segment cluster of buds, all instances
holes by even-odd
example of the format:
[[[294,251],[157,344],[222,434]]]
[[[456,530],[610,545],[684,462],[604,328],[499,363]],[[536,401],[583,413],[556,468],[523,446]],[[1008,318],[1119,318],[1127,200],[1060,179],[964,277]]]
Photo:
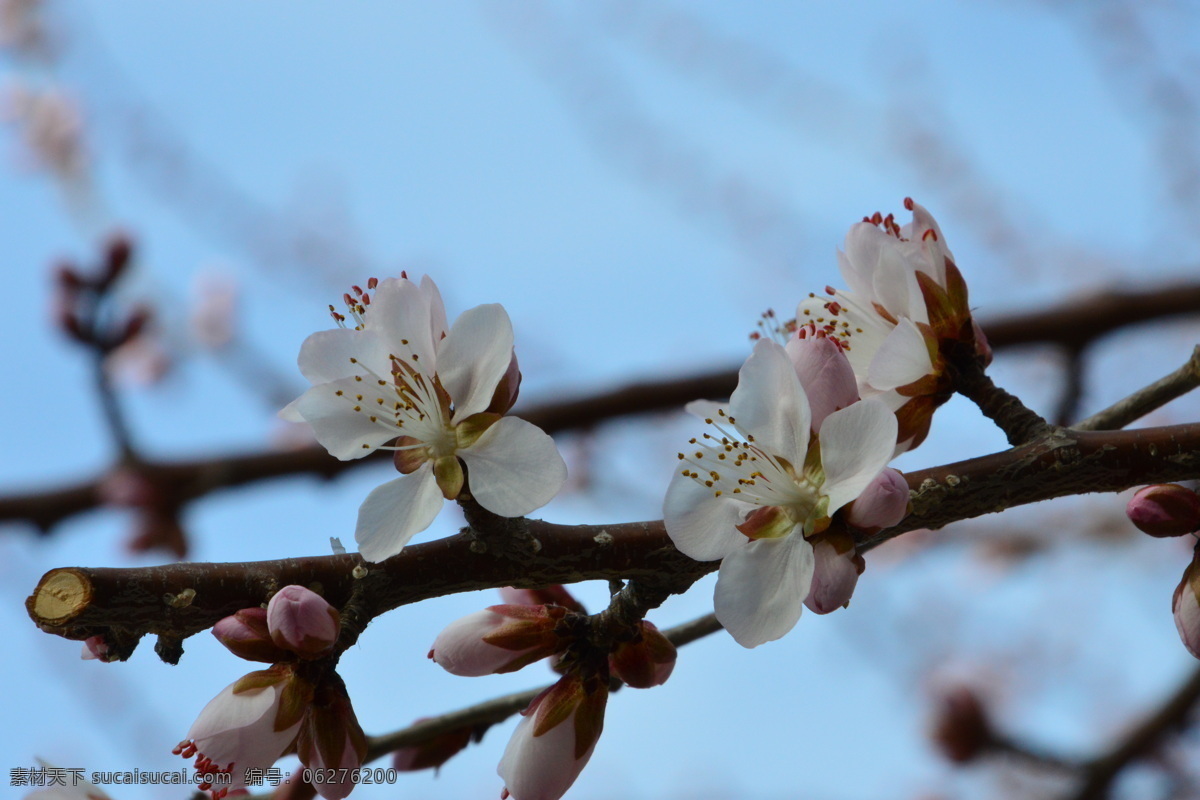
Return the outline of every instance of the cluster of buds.
[[[556,800],[567,791],[587,763],[602,730],[604,710],[613,678],[635,689],[661,685],[671,675],[677,657],[674,645],[651,623],[641,620],[601,646],[591,640],[585,608],[560,585],[536,590],[506,588],[502,591],[506,604],[493,606],[455,621],[438,635],[428,656],[452,674],[470,676],[510,672],[547,657],[562,677],[529,703],[497,769],[506,784],[502,797],[518,800]],[[394,763],[398,770],[437,767],[468,744],[479,732],[464,728],[422,745],[397,752]]]
[[[127,271],[133,256],[133,244],[128,236],[119,233],[111,236],[103,247],[99,265],[89,272],[80,271],[74,263],[64,262],[55,267],[54,316],[59,327],[71,338],[106,355],[133,341],[144,332],[150,320],[149,308],[139,307],[116,319],[105,306],[105,302],[117,282]]]
[[[1135,493],[1126,506],[1126,513],[1132,523],[1141,531],[1157,538],[1168,538],[1196,534],[1200,529],[1200,495],[1191,489],[1177,484],[1161,484],[1143,487]],[[1182,642],[1191,654],[1200,659],[1200,561],[1200,543],[1191,562],[1184,572],[1180,583],[1174,591],[1172,606],[1175,623]]]
[[[319,661],[332,653],[340,632],[340,614],[317,594],[301,586],[290,585],[275,594],[266,608],[246,608],[218,622],[212,630],[215,637],[234,654],[244,659],[273,664],[270,668],[245,675],[208,703],[174,753],[194,760],[200,775],[228,774],[229,781],[202,783],[200,788],[213,791],[214,798],[248,785],[248,772],[266,769],[285,753],[295,750],[306,768],[355,770],[366,760],[366,738],[358,723],[341,677]],[[340,800],[352,791],[354,783],[350,779],[315,784],[316,791],[327,800]]]

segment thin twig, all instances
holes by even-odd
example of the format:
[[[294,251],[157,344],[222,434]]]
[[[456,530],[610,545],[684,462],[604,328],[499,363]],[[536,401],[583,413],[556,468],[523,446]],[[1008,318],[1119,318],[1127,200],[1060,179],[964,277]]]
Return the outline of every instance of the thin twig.
[[[1113,781],[1125,767],[1135,760],[1151,755],[1168,736],[1185,728],[1194,707],[1200,699],[1200,669],[1196,669],[1163,703],[1157,710],[1134,728],[1109,751],[1084,765],[1084,781],[1075,793],[1068,796],[1073,800],[1103,800],[1108,797]]]
[[[1086,368],[1085,349],[1069,348],[1066,353],[1066,362],[1064,366],[1063,387],[1053,418],[1058,426],[1067,426],[1076,416],[1083,398],[1084,384],[1084,379]]]
[[[1200,346],[1196,346],[1188,361],[1178,369],[1161,379],[1137,391],[1107,408],[1072,426],[1074,430],[1091,431],[1120,429],[1200,386]]]

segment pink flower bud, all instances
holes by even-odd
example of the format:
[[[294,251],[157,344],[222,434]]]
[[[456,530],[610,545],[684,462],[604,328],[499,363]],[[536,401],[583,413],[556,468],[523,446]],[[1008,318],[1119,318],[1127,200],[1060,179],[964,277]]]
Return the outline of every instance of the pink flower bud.
[[[909,500],[909,487],[902,474],[895,469],[885,468],[847,508],[845,514],[845,521],[852,526],[869,533],[896,525],[907,515]]]
[[[1173,601],[1173,613],[1176,626],[1182,642],[1186,648],[1193,656],[1200,658],[1200,603],[1197,593],[1200,572],[1197,568],[1197,555],[1185,570],[1181,581],[1174,592]]]
[[[787,343],[786,350],[808,399],[812,415],[811,426],[814,431],[819,430],[822,422],[829,414],[860,400],[854,371],[841,347],[832,339],[818,332],[812,324],[799,327],[795,337]]]
[[[112,650],[107,641],[103,635],[96,635],[85,639],[81,655],[82,660],[99,660],[105,662],[109,662],[117,660],[117,656]]]
[[[316,593],[297,585],[288,585],[272,596],[266,611],[268,624],[273,641],[280,647],[288,649],[304,658],[315,658],[327,653],[336,641],[340,631],[340,617],[337,611]]]
[[[865,567],[863,559],[856,554],[852,539],[847,533],[821,535],[813,540],[815,561],[813,577],[809,593],[804,603],[813,613],[826,614],[849,604],[859,576]]]
[[[367,752],[367,741],[354,712],[342,680],[334,673],[318,685],[309,711],[301,727],[297,743],[297,752],[303,764],[313,770],[356,770],[363,765]],[[355,783],[350,778],[351,773],[345,773],[345,780],[314,782],[317,792],[326,800],[341,800],[353,790]],[[343,772],[327,773],[341,777]]]
[[[474,733],[473,728],[465,727],[432,737],[417,745],[401,748],[395,751],[393,757],[393,767],[399,771],[416,771],[431,768],[436,770],[449,759],[468,746]],[[417,719],[418,723],[428,718]]]
[[[1173,483],[1143,487],[1127,503],[1126,514],[1139,530],[1156,537],[1168,537],[1185,535],[1200,529],[1200,497],[1193,491]]]
[[[266,610],[256,607],[241,610],[217,622],[211,630],[213,635],[234,654],[244,659],[269,663],[274,663],[290,659],[290,653],[276,645],[272,639],[268,624]]]
[[[677,656],[676,648],[651,622],[644,621],[639,624],[639,632],[632,641],[619,643],[613,650],[609,658],[610,671],[631,688],[649,688],[663,684],[673,671]]]
[[[505,604],[516,605],[558,605],[578,613],[586,613],[585,607],[561,584],[555,584],[536,589],[520,589],[513,587],[503,587],[498,590]]]
[[[474,676],[514,671],[557,652],[564,646],[564,640],[555,633],[555,627],[567,612],[565,608],[557,606],[496,605],[456,620],[440,633],[428,656],[453,675]]]
[[[603,727],[603,717],[608,695],[607,687],[599,681],[583,681],[575,673],[563,677],[531,702],[507,746],[497,770],[506,785],[501,797],[517,800],[558,800],[571,786],[589,760]]]

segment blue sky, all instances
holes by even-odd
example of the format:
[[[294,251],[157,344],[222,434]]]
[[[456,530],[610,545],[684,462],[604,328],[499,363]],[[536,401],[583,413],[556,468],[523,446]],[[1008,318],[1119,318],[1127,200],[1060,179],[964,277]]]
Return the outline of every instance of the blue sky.
[[[302,385],[293,361],[304,336],[329,324],[325,306],[368,275],[429,271],[454,314],[482,302],[503,302],[515,322],[527,401],[736,363],[760,312],[839,282],[834,253],[851,222],[913,196],[937,215],[983,318],[1109,287],[1141,286],[1195,273],[1195,192],[1182,183],[1190,118],[1149,89],[1181,78],[1198,35],[1195,13],[1164,8],[1137,13],[1109,4],[664,3],[614,1],[585,5],[475,3],[338,5],[310,2],[49,3],[67,54],[53,71],[6,61],[10,79],[67,85],[84,102],[95,200],[88,214],[70,216],[60,187],[45,174],[9,167],[0,178],[1,276],[10,298],[2,347],[12,386],[3,398],[1,481],[7,491],[95,474],[112,456],[82,356],[48,325],[50,259],[89,256],[99,231],[122,224],[139,240],[139,260],[125,292],[155,301],[179,365],[161,384],[125,394],[140,446],[157,458],[267,447],[280,428],[261,389],[188,341],[186,318],[196,276],[217,272],[240,282],[240,331],[269,371]],[[923,741],[929,687],[944,669],[993,686],[1005,722],[1037,739],[1082,753],[1101,744],[1101,732],[1168,688],[1189,665],[1169,618],[1169,597],[1187,556],[1169,544],[1075,536],[1042,558],[1000,567],[966,546],[875,553],[850,610],[804,620],[787,639],[747,652],[722,635],[688,647],[666,687],[614,695],[596,756],[568,797],[857,798],[949,787],[970,796],[995,788],[992,777],[952,775]],[[247,669],[204,634],[190,641],[180,666],[163,666],[145,644],[128,664],[79,663],[77,645],[35,631],[21,604],[41,573],[55,566],[155,563],[123,552],[129,519],[114,510],[74,518],[45,541],[14,525],[0,539],[8,694],[0,747],[14,767],[40,758],[89,770],[177,768],[170,751],[205,702]],[[489,594],[435,600],[379,618],[341,663],[365,729],[372,733],[550,679],[540,665],[513,675],[468,680],[443,674],[423,657],[441,626],[496,599]],[[208,498],[187,510],[195,560],[248,560],[327,552],[329,535],[351,541],[355,508],[389,470],[366,467],[327,484],[299,478]],[[560,442],[584,487],[555,500],[541,515],[565,523],[657,518],[677,445],[695,432],[681,415],[651,425],[625,420]],[[1183,363],[1199,333],[1193,322],[1108,339],[1090,365],[1085,404],[1093,410]],[[499,795],[494,769],[512,722],[431,775],[405,776],[397,787],[354,796],[424,798]],[[911,469],[1000,449],[1004,440],[958,401],[940,413],[931,442],[899,464]],[[995,377],[1044,411],[1056,401],[1054,353],[1029,351],[998,358]],[[1035,532],[1111,524],[1117,500],[1012,515]],[[651,617],[667,626],[711,609],[711,579]],[[452,533],[459,519],[449,506],[424,539]],[[164,175],[154,164],[183,152],[187,169]],[[10,127],[1,143],[15,166],[19,144]],[[1194,419],[1186,401],[1157,421]],[[334,230],[332,251],[301,237]],[[163,796],[112,787],[115,799]],[[579,590],[597,610],[605,587]]]

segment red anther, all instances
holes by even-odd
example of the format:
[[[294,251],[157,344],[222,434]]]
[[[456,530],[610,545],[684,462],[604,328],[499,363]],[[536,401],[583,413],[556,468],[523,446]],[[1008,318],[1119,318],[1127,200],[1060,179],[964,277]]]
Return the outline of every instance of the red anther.
[[[767,309],[766,313],[765,311],[765,316],[768,318],[773,318],[775,317],[775,313],[773,309]]]
[[[379,282],[377,278],[372,277],[368,279],[367,286],[368,290],[373,290],[377,287]]]
[[[825,305],[831,314],[835,315],[839,314],[842,309],[839,303],[835,301],[831,301]]]
[[[364,293],[361,298],[362,304],[366,306],[370,305],[371,300],[368,294]]]
[[[882,224],[883,218],[880,212],[876,211],[870,218],[871,223],[877,226]]]
[[[400,274],[400,278],[408,280],[408,276],[406,270],[402,270]]]
[[[355,296],[362,297],[363,291],[361,287],[357,285],[352,285],[351,289],[354,292]]]
[[[354,301],[351,297],[349,293],[343,293],[343,299],[345,304],[352,307],[354,305]]]
[[[761,339],[761,334],[757,332],[752,332],[750,335],[750,340],[755,341]]]
[[[831,295],[835,295],[837,293],[836,292],[832,287],[827,285],[825,288],[826,293]]]
[[[914,202],[911,197],[905,197],[903,203],[906,210],[912,211],[914,208]]]

